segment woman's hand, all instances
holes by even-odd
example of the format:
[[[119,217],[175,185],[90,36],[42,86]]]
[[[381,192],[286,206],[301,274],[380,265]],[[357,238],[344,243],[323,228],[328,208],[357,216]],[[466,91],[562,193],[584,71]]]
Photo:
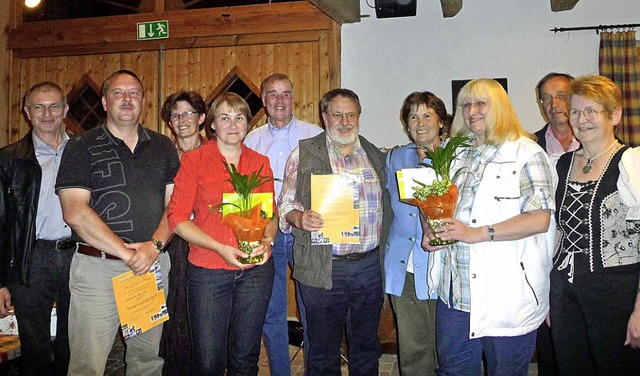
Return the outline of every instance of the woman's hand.
[[[629,345],[633,348],[640,348],[640,313],[636,308],[632,313],[628,322],[627,332],[626,339],[624,345]]]
[[[255,264],[256,265],[262,265],[266,263],[271,256],[272,247],[271,246],[269,239],[265,238],[263,238],[260,243],[254,250],[251,255],[253,256],[262,255],[263,255],[263,260]]]
[[[229,266],[234,266],[241,269],[246,268],[251,265],[246,264],[242,264],[238,259],[238,257],[245,257],[247,256],[244,252],[239,249],[232,246],[228,245],[221,244],[218,250],[218,252],[225,261]]]
[[[441,240],[455,240],[464,242],[468,244],[473,244],[489,240],[488,230],[486,226],[478,227],[471,227],[454,218],[445,218],[440,220],[446,224],[433,230]]]

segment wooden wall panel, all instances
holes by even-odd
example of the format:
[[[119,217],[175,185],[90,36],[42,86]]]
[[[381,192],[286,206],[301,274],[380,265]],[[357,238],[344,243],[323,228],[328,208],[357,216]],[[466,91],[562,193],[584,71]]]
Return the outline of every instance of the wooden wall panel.
[[[118,69],[129,69],[140,75],[145,87],[146,96],[143,114],[143,120],[146,126],[155,130],[159,129],[158,125],[157,100],[157,83],[158,53],[153,51],[147,52],[136,52],[125,54],[112,54],[41,58],[17,59],[13,62],[15,69],[12,70],[10,79],[11,85],[14,89],[10,99],[9,124],[9,143],[17,141],[21,137],[30,129],[22,112],[22,97],[28,88],[41,81],[51,81],[59,85],[67,94],[73,86],[86,72],[99,86],[109,74]]]

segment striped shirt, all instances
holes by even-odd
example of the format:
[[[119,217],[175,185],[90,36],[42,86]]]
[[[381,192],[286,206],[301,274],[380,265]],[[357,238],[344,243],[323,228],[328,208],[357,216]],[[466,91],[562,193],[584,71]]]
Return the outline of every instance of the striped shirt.
[[[327,136],[327,148],[333,174],[348,174],[357,177],[359,189],[360,244],[334,244],[332,247],[334,256],[358,252],[367,252],[377,247],[382,229],[382,196],[379,179],[358,139],[354,148],[345,157],[333,144]],[[299,163],[299,148],[295,148],[288,160],[284,174],[285,178],[278,204],[280,219],[280,227],[283,232],[291,233],[291,226],[286,220],[286,215],[293,210],[305,211],[305,208],[295,198],[297,187],[297,174]]]

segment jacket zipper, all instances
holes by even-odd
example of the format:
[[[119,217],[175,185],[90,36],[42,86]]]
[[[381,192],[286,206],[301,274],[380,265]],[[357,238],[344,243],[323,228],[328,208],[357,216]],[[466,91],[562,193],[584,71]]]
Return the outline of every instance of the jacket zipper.
[[[536,305],[539,305],[539,302],[536,294],[528,279],[527,275],[523,262],[520,262],[521,267],[523,271],[525,280],[527,284],[532,292],[536,302]]]

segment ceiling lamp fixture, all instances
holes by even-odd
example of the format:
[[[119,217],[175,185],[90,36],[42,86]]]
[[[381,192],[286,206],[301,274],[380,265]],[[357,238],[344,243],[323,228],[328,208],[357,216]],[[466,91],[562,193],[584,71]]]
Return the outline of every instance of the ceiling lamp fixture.
[[[25,0],[25,6],[29,8],[34,8],[38,6],[41,2],[41,0]]]

